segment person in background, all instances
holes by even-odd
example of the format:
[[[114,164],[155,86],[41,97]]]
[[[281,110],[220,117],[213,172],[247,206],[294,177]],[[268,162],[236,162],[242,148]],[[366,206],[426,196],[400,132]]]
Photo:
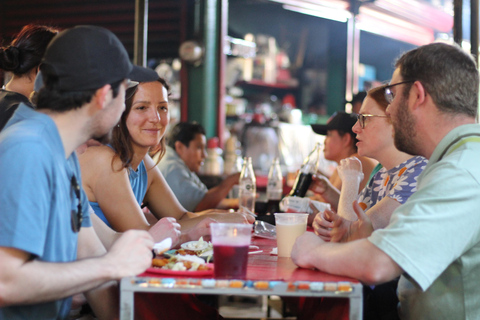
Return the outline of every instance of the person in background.
[[[360,109],[364,100],[367,95],[367,92],[363,91],[361,91],[353,95],[353,97],[351,101],[347,101],[348,104],[349,102],[352,106],[352,110],[351,113],[353,113],[358,114],[360,111]]]
[[[317,269],[330,273],[356,278],[366,284],[374,285],[386,282],[400,276],[398,285],[399,313],[401,319],[475,319],[480,314],[478,276],[480,272],[480,226],[478,222],[478,209],[480,205],[480,168],[477,163],[480,156],[480,127],[477,122],[478,106],[479,75],[475,59],[458,46],[442,43],[431,43],[407,52],[397,60],[391,82],[385,89],[385,97],[389,104],[386,113],[391,119],[394,130],[394,142],[397,149],[409,154],[423,156],[430,160],[417,182],[417,191],[401,206],[394,211],[387,228],[374,230],[369,237],[345,243],[325,242],[313,233],[308,232],[297,238],[292,253],[292,260],[300,267]],[[358,204],[354,202],[354,207],[360,221],[369,228],[370,221]]]
[[[194,211],[200,211],[215,208],[223,209],[238,208],[238,199],[225,199],[229,191],[239,180],[239,173],[232,174],[228,176],[218,185],[209,189],[202,183],[197,175],[206,157],[206,141],[205,130],[200,124],[196,123],[181,122],[177,124],[172,128],[167,136],[167,142],[165,158],[160,161],[158,166],[168,184],[179,201],[187,210]]]
[[[124,109],[124,96],[128,79],[140,81],[150,81],[158,77],[154,71],[132,65],[125,49],[118,38],[108,30],[93,26],[80,26],[64,31],[54,38],[47,49],[40,68],[43,74],[44,86],[38,94],[37,112],[22,102],[0,136],[0,262],[0,319],[67,319],[71,303],[71,296],[84,292],[98,319],[113,319],[118,317],[118,301],[117,280],[143,272],[151,265],[153,238],[145,231],[133,230],[118,236],[107,252],[91,226],[90,211],[87,198],[81,186],[81,176],[75,149],[90,138],[106,141],[110,136],[112,127],[117,123]]]
[[[314,132],[326,136],[324,144],[324,155],[326,160],[335,161],[338,165],[341,160],[351,157],[356,157],[361,161],[364,177],[359,186],[359,190],[362,190],[368,182],[370,174],[377,163],[375,160],[357,154],[357,143],[356,134],[351,130],[357,121],[357,115],[343,112],[337,112],[329,119],[326,125],[316,124],[312,124],[311,126]],[[341,190],[342,181],[339,176],[336,169],[329,178],[330,183],[337,189]]]
[[[126,91],[126,109],[114,130],[111,145],[87,148],[79,157],[83,178],[83,186],[92,207],[97,215],[109,226],[118,232],[134,229],[149,230],[151,226],[141,208],[142,203],[148,208],[154,221],[167,217],[175,218],[182,227],[181,243],[190,240],[197,240],[201,236],[209,236],[209,221],[254,222],[253,218],[239,213],[228,213],[224,211],[207,210],[200,212],[189,212],[178,201],[149,154],[155,154],[164,150],[164,135],[169,121],[168,102],[168,86],[164,80],[160,78],[155,81],[136,84]]]
[[[0,69],[12,73],[11,79],[0,91],[0,131],[2,130],[17,108],[21,101],[28,106],[33,107],[29,100],[31,94],[34,90],[34,83],[42,58],[49,43],[60,30],[47,26],[30,24],[23,27],[19,34],[15,38],[10,45],[0,48]]]

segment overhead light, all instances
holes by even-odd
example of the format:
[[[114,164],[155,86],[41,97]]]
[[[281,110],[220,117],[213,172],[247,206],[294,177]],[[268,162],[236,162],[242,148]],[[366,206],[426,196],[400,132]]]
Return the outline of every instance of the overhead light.
[[[299,13],[305,14],[322,18],[342,22],[347,22],[350,17],[351,19],[352,15],[349,11],[342,10],[332,9],[325,7],[319,10],[315,8],[315,10],[302,7],[295,6],[284,4],[283,7],[284,9],[292,11]]]
[[[425,28],[401,19],[396,18],[378,11],[365,7],[360,7],[360,13],[357,17],[357,27],[361,30],[399,40],[417,45],[423,45],[434,41],[434,33],[432,29]]]

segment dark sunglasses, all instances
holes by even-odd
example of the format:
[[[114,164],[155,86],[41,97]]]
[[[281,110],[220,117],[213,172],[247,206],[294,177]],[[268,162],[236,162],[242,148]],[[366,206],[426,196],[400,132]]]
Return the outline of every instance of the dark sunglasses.
[[[83,219],[83,215],[82,208],[80,193],[80,188],[79,184],[78,184],[75,176],[72,176],[71,181],[71,185],[76,197],[78,202],[77,208],[76,212],[75,210],[71,210],[71,225],[73,232],[78,233],[81,227]]]

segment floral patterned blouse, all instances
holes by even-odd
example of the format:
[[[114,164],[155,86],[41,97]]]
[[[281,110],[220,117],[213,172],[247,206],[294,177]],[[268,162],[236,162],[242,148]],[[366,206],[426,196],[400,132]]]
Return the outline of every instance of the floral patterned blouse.
[[[362,209],[366,211],[387,196],[397,201],[402,204],[406,202],[409,197],[417,190],[417,178],[427,165],[428,160],[420,156],[416,156],[387,171],[383,166],[370,180],[367,186],[362,191],[359,196],[358,202]]]

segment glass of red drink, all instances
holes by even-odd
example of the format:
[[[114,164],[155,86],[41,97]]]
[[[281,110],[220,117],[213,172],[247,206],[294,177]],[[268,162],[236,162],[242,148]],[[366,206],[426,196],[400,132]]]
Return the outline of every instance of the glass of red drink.
[[[248,251],[251,240],[252,225],[248,224],[224,223],[212,223],[210,226],[211,229],[212,241],[214,252],[214,272],[215,278],[222,279],[245,279],[246,277],[248,255]]]

